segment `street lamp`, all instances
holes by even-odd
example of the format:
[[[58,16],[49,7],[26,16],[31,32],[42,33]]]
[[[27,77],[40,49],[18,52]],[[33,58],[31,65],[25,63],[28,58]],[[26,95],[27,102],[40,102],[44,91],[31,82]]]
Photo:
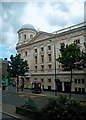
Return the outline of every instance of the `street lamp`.
[[[69,57],[71,57],[71,61],[70,65],[71,73],[70,85],[70,99],[71,97],[71,92],[72,80],[72,55]]]
[[[56,83],[56,54],[55,43],[54,45],[54,57],[55,69],[55,75],[54,73],[55,77],[55,96],[57,96],[57,91],[56,93],[57,88]],[[52,42],[52,40],[48,40],[51,42]]]

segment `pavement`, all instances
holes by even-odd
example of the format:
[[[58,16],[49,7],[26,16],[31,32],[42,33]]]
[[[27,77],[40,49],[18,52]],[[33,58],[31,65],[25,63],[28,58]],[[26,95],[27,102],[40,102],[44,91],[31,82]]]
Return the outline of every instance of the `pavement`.
[[[16,113],[16,107],[15,106],[4,103],[3,102],[3,106],[2,109],[3,113],[9,114],[8,115],[21,120],[33,120],[24,116],[22,116]]]
[[[0,104],[0,120],[1,120],[2,116],[2,104]]]

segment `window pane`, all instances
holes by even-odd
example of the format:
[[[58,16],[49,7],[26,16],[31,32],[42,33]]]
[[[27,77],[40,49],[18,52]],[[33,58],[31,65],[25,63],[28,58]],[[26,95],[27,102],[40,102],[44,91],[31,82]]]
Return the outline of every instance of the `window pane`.
[[[77,83],[77,79],[75,79],[75,83]]]
[[[80,83],[80,79],[78,79],[78,83]]]
[[[24,35],[24,39],[26,39],[26,35]]]
[[[84,93],[85,92],[85,88],[82,88],[82,92]]]
[[[82,79],[82,84],[84,84],[84,79]]]
[[[75,87],[75,92],[77,92],[77,87]]]

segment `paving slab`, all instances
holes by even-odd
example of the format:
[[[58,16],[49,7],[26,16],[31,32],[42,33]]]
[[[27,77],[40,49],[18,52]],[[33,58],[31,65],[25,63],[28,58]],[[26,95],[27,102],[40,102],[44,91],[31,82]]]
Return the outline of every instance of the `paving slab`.
[[[24,116],[22,116],[16,113],[16,107],[15,106],[3,103],[2,109],[3,113],[8,114],[8,115],[21,120],[33,120]]]

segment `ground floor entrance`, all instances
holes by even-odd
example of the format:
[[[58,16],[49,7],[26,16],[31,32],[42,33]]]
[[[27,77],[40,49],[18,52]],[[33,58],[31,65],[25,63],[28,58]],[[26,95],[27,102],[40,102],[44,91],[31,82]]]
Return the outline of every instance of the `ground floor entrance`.
[[[62,92],[62,82],[59,82],[57,85],[57,90],[58,92]]]
[[[70,91],[70,82],[64,82],[64,92],[69,93]]]

